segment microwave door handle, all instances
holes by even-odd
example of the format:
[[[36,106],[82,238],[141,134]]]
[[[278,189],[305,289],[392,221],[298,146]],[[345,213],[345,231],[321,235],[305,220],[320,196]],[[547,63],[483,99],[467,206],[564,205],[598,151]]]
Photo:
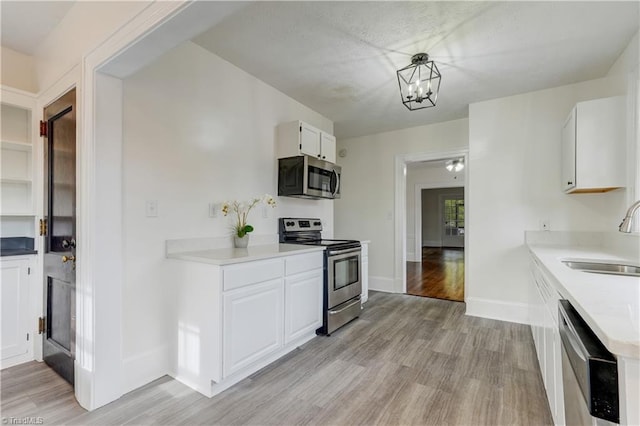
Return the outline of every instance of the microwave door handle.
[[[340,177],[338,173],[334,170],[333,171],[333,172],[336,178],[336,185],[334,190],[332,194],[335,197],[338,192],[340,188]]]

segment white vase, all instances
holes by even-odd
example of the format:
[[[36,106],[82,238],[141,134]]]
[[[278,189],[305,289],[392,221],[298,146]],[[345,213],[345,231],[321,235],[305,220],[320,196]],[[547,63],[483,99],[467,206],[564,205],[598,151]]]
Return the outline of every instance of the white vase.
[[[241,237],[236,236],[238,235],[234,235],[234,244],[235,248],[247,248],[249,241],[249,234],[245,234],[245,236]]]

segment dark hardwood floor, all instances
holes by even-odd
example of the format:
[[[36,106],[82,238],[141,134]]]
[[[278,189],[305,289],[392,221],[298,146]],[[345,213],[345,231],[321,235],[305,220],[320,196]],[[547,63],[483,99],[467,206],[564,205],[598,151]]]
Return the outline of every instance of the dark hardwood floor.
[[[551,425],[552,421],[529,327],[525,325],[465,316],[465,304],[398,294],[372,292],[361,317],[327,337],[318,337],[210,400],[167,376],[158,379],[93,412],[86,412],[74,400],[72,387],[42,363],[32,362],[1,371],[1,402],[3,424],[17,424],[13,419],[34,419],[31,424],[110,425],[122,424],[313,425]]]
[[[407,294],[455,301],[464,301],[464,248],[438,248],[422,247],[422,262],[407,262]]]

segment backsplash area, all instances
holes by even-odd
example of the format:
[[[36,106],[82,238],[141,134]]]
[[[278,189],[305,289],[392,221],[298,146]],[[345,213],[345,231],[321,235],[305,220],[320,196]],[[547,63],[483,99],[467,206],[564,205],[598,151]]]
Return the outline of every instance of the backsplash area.
[[[585,247],[600,247],[609,249],[620,256],[640,263],[640,235],[636,234],[626,234],[615,231],[600,232],[582,231],[525,231],[525,243],[539,245],[555,245]]]

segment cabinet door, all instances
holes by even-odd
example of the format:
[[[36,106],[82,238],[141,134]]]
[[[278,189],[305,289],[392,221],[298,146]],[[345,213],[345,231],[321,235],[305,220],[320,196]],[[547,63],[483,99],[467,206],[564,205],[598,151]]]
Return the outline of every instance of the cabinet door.
[[[321,151],[322,159],[331,163],[335,163],[336,159],[336,139],[334,136],[321,132]]]
[[[300,153],[320,158],[321,157],[320,142],[320,130],[317,129],[301,121],[300,126]]]
[[[28,260],[3,260],[1,263],[1,290],[0,294],[1,306],[1,333],[1,357],[3,360],[15,356],[24,354],[28,352],[28,289],[29,285],[28,280]]]
[[[223,346],[223,372],[225,378],[282,347],[283,343],[283,279],[278,279],[224,293],[223,299]]]
[[[315,271],[301,274],[286,278],[285,283],[285,344],[314,331],[322,325],[322,320],[323,296],[322,292],[323,286],[323,272],[321,268]]]
[[[562,180],[561,184],[564,191],[570,190],[576,186],[576,108],[574,108],[564,124],[562,131],[561,154]]]
[[[361,269],[362,267],[361,276],[361,282],[362,290],[361,299],[362,303],[367,302],[368,298],[368,257],[363,257],[361,260]]]

